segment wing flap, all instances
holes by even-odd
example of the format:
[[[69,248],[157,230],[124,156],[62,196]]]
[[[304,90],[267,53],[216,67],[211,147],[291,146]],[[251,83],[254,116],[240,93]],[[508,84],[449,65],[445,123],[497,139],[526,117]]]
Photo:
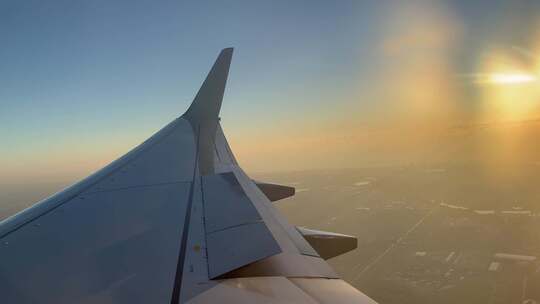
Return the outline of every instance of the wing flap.
[[[214,278],[232,270],[272,255],[280,253],[281,249],[266,226],[257,210],[248,197],[247,197],[233,172],[221,174],[202,176],[203,205],[205,216],[205,227],[207,243],[208,261],[210,278]]]
[[[244,192],[233,173],[229,172],[220,174],[204,176],[202,177],[204,206],[205,214],[205,226],[207,234],[233,227],[261,221],[261,217]]]
[[[209,270],[209,278],[214,279],[222,275],[246,265],[279,253],[280,249],[264,222],[257,222],[234,227],[208,234],[207,235],[208,262]]]

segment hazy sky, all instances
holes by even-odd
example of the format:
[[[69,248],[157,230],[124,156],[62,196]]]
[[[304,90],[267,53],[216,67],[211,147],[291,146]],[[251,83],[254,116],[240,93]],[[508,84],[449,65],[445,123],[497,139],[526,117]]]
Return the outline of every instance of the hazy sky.
[[[540,92],[537,77],[540,71],[540,1],[534,1],[286,1],[233,1],[3,0],[0,5],[0,184],[80,178],[108,163],[145,139],[164,125],[185,111],[221,48],[236,47],[221,116],[224,129],[241,164],[249,171],[291,170],[342,167],[359,167],[373,164],[483,157],[484,149],[502,145],[513,155],[507,136],[501,139],[499,131],[478,135],[477,130],[489,126],[520,122],[535,125],[539,110]],[[539,134],[536,129],[527,127],[521,143]],[[538,149],[528,149],[528,154],[537,155]]]

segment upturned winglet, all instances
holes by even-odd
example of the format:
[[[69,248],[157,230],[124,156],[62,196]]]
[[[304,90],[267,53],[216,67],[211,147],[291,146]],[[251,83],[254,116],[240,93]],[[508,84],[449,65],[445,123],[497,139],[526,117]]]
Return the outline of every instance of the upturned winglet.
[[[201,122],[218,120],[223,97],[231,61],[233,52],[233,48],[226,48],[221,51],[212,68],[208,74],[191,105],[185,113],[183,117],[190,121],[192,125],[200,125]]]

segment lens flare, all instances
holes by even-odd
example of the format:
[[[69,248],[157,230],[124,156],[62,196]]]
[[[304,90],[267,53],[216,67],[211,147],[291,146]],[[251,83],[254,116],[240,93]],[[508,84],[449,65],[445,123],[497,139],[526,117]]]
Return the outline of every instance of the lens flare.
[[[495,84],[520,84],[529,83],[537,81],[537,79],[534,75],[523,73],[496,73],[494,74],[490,74],[488,78],[488,82]]]

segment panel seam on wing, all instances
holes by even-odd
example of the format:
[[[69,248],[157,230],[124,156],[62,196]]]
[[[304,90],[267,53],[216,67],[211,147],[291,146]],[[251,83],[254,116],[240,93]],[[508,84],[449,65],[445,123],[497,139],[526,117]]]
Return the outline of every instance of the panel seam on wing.
[[[180,245],[177,264],[175,276],[173,283],[173,287],[171,299],[171,304],[179,303],[181,295],[183,281],[185,258],[186,251],[189,234],[194,191],[195,191],[195,185],[197,174],[197,170],[199,167],[199,149],[200,131],[200,127],[195,131],[193,128],[193,132],[196,137],[195,158],[193,172],[193,176],[190,189],[188,201],[188,205],[186,209],[186,213],[184,221],[184,226],[182,230],[182,237],[180,241]]]
[[[177,181],[165,182],[159,183],[147,184],[137,185],[122,187],[105,189],[92,191],[90,192],[82,192],[81,194],[87,195],[90,194],[109,192],[119,191],[123,190],[127,190],[137,188],[145,188],[159,186],[177,184],[188,184],[192,182],[192,181],[179,180]]]
[[[265,224],[263,220],[259,220],[255,221],[250,221],[234,225],[233,225],[219,229],[210,231],[205,234],[208,235],[219,232],[234,228],[243,226],[256,224],[261,223]]]

